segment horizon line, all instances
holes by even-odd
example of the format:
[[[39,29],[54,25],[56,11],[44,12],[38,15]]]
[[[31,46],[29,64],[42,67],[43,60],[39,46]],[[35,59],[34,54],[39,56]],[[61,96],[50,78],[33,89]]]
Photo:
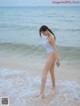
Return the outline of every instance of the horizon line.
[[[80,6],[80,5],[0,5],[0,7],[48,7],[61,6]]]

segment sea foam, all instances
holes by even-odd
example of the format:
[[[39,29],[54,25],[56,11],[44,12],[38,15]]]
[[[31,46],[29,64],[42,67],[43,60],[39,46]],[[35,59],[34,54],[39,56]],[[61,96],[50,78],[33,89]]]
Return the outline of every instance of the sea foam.
[[[36,106],[41,103],[41,106],[54,106],[52,105],[57,106],[80,106],[80,86],[75,80],[73,81],[66,81],[58,80],[56,83],[56,88],[52,90],[51,87],[51,83],[50,79],[47,80],[45,92],[45,98],[41,100],[39,100],[33,96],[37,93],[38,95],[40,88],[41,80],[40,76],[37,76],[35,77],[29,73],[25,73],[27,72],[24,70],[18,70],[2,69],[4,68],[0,69],[0,98],[3,97],[9,97],[10,103],[11,105],[9,106],[16,106],[20,105],[19,106],[23,105],[26,106],[26,103],[29,106],[33,106],[33,103]]]

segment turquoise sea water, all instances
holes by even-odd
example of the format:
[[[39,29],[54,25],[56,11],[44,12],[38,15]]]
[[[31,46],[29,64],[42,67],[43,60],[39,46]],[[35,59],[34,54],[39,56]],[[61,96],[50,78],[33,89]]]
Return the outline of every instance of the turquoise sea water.
[[[51,28],[51,29],[55,34],[57,40],[56,43],[59,52],[62,60],[69,62],[70,61],[74,62],[76,65],[80,63],[80,7],[0,7],[0,56],[9,56],[11,55],[23,57],[27,58],[28,57],[36,59],[41,59],[47,57],[45,56],[46,52],[45,49],[43,47],[42,43],[45,38],[40,38],[39,35],[39,29],[41,25],[46,25]]]

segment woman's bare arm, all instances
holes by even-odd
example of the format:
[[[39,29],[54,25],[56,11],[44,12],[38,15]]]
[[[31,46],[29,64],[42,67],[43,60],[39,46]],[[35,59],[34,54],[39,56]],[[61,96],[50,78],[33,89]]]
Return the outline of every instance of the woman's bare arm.
[[[50,36],[49,41],[49,42],[57,53],[57,58],[59,58],[58,50],[57,49],[55,45],[55,41],[53,37],[52,39]]]
[[[56,63],[58,67],[60,64],[60,60],[58,51],[55,45],[55,40],[53,38],[49,38],[49,42],[52,46],[56,52],[57,54],[57,62]]]

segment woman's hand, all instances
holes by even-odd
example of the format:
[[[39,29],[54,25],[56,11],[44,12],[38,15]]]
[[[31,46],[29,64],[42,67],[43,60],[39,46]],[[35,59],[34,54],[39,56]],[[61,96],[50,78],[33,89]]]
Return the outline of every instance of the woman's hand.
[[[56,64],[58,68],[60,65],[60,59],[57,59]]]

